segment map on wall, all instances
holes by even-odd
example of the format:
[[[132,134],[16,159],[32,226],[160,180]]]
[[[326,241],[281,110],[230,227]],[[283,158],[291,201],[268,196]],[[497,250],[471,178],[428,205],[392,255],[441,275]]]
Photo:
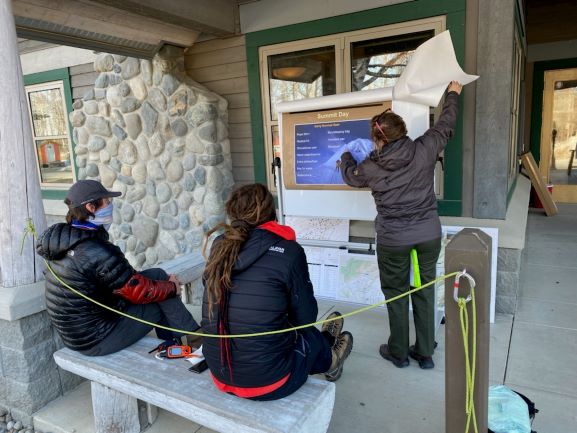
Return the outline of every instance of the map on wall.
[[[335,241],[347,242],[349,239],[349,220],[345,219],[313,217],[307,217],[285,216],[284,223],[294,229],[298,239],[314,240]]]
[[[382,302],[384,298],[380,288],[380,281],[376,255],[354,254],[343,251],[340,256],[339,267],[339,286],[336,291],[336,300],[368,305]]]

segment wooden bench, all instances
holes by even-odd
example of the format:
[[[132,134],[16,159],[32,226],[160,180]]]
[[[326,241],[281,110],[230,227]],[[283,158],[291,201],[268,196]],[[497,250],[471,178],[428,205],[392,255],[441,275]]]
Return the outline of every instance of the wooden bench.
[[[229,433],[285,432],[322,433],[327,431],[333,410],[335,394],[335,384],[311,377],[304,386],[292,395],[280,400],[268,402],[258,402],[242,399],[217,391],[207,370],[202,375],[187,371],[189,363],[183,360],[157,360],[148,352],[161,341],[151,337],[146,337],[133,345],[117,353],[100,357],[88,357],[65,348],[56,352],[53,357],[59,367],[90,380],[96,433],[140,433],[140,424],[137,398],[155,407],[159,407],[218,432]]]
[[[200,252],[193,252],[175,258],[158,265],[158,267],[163,269],[169,274],[175,274],[181,282],[183,286],[182,295],[182,299],[184,303],[192,303],[193,299],[193,283],[200,280],[204,271],[205,261]]]

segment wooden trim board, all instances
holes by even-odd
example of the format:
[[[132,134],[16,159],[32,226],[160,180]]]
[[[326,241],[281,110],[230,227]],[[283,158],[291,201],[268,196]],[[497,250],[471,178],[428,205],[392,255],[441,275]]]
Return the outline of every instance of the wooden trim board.
[[[551,195],[547,189],[540,174],[539,169],[531,153],[527,152],[521,156],[521,161],[525,170],[526,170],[533,186],[546,212],[547,216],[552,216],[558,213],[557,207]]]

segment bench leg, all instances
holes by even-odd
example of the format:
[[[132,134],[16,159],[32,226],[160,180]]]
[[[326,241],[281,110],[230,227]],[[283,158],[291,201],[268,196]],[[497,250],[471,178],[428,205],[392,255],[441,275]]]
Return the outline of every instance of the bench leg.
[[[158,407],[144,401],[138,399],[138,405],[140,425],[140,432],[143,432],[151,426],[158,417]]]
[[[138,406],[137,399],[129,396],[95,382],[91,382],[91,389],[93,410],[95,419],[95,429],[96,433],[140,433],[140,427]]]

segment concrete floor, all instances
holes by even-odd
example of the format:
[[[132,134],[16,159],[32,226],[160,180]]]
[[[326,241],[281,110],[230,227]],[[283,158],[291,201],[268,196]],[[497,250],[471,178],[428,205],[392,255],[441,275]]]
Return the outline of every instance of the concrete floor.
[[[577,314],[577,206],[560,205],[560,215],[548,219],[541,211],[530,211],[528,221],[517,313],[513,315],[497,315],[496,323],[491,326],[490,359],[490,380],[492,384],[505,384],[523,393],[535,402],[539,410],[532,428],[540,433],[577,433]],[[345,366],[345,372],[337,384],[337,395],[329,433],[373,432],[388,433],[443,433],[445,428],[444,409],[444,329],[440,328],[437,339],[439,343],[435,356],[436,366],[434,370],[421,371],[415,361],[406,369],[398,369],[378,355],[378,346],[385,341],[388,330],[386,309],[377,309],[346,320],[345,328],[354,334],[354,348]],[[35,416],[35,425],[38,429],[55,433],[93,433],[89,386],[83,384],[70,394],[50,404]],[[207,433],[211,431],[162,410],[161,415],[149,433]],[[319,304],[321,314],[333,309],[346,313],[356,307],[322,300]]]

